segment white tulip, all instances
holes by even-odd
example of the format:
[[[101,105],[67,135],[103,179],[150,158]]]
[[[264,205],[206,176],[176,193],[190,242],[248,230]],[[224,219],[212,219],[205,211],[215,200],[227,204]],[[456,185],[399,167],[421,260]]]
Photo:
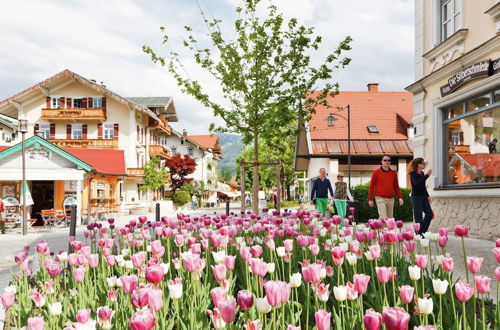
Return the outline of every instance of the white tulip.
[[[124,266],[125,268],[130,270],[135,268],[134,267],[134,266],[132,261],[130,260],[128,260],[124,262]]]
[[[107,285],[111,288],[115,287],[116,285],[117,287],[117,277],[115,276],[107,278],[106,279]]]
[[[416,281],[420,279],[421,275],[420,269],[419,267],[415,265],[416,266],[410,266],[408,267],[409,275],[411,280]]]
[[[432,298],[418,298],[418,309],[421,314],[425,315],[432,314],[433,310],[433,303]]]
[[[334,291],[334,295],[336,300],[342,302],[346,300],[347,298],[347,287],[345,286],[340,286],[338,287],[334,286],[333,291]]]
[[[353,237],[351,236],[345,236],[344,239],[346,243],[350,243],[353,239]]]
[[[225,251],[222,251],[218,252],[212,252],[212,255],[214,260],[216,264],[220,264],[223,263],[225,256],[226,256]]]
[[[265,314],[270,312],[271,310],[271,306],[268,302],[266,297],[262,298],[257,298],[256,301],[256,307],[258,312]]]
[[[346,257],[347,260],[349,265],[353,266],[356,265],[357,261],[357,258],[355,254],[351,253],[346,253],[345,257]]]
[[[78,322],[75,323],[75,329],[78,330],[95,330],[96,328],[96,320],[88,320],[87,322],[83,324]]]
[[[280,257],[284,257],[286,253],[285,247],[278,247],[276,250],[278,256]]]
[[[173,299],[178,299],[182,297],[183,286],[182,283],[177,283],[179,284],[168,284],[169,294],[170,292],[170,297]]]
[[[357,224],[356,227],[357,231],[364,231],[366,228],[367,227],[363,224]]]
[[[52,304],[49,304],[48,307],[50,316],[51,315],[57,316],[61,314],[62,312],[62,305],[60,302],[56,302]]]
[[[370,251],[366,251],[364,254],[366,258],[368,261],[372,261],[373,259],[371,255]]]
[[[295,273],[291,275],[290,276],[290,283],[292,288],[295,288],[300,287],[302,281],[302,277],[301,273]]]
[[[325,277],[326,279],[326,270],[325,268],[321,268],[320,273],[320,278],[322,281]]]
[[[63,252],[57,255],[58,258],[60,262],[66,262],[68,260],[68,256],[67,252],[63,251]]]
[[[415,235],[414,240],[418,242],[420,242],[422,239],[423,238],[419,235]]]
[[[342,242],[344,243],[340,243],[339,246],[343,249],[341,250],[348,251],[348,243]]]
[[[320,229],[320,235],[321,237],[325,237],[327,233],[328,232],[326,228],[324,228],[324,227]]]
[[[170,263],[161,263],[160,265],[162,269],[164,274],[167,274],[169,271],[170,267]]]
[[[152,250],[150,245],[147,245],[147,252],[151,252]]]
[[[430,231],[426,231],[428,232],[423,233],[423,238],[426,239],[430,240],[432,233]]]
[[[439,255],[435,256],[435,259],[438,264],[442,264],[442,261],[444,257],[444,255]],[[432,257],[434,257],[433,255]]]
[[[267,263],[268,268],[267,272],[268,270],[268,273],[274,273],[275,269],[275,264],[273,263]]]
[[[15,285],[10,285],[4,288],[4,290],[5,293],[10,293],[15,294],[17,291],[17,289]]]
[[[448,284],[449,284],[447,280],[433,279],[432,281],[434,292],[439,295],[445,294],[447,290]]]
[[[119,264],[124,262],[125,260],[124,261],[124,256],[120,254],[115,256],[115,261]]]
[[[122,248],[121,253],[123,256],[128,256],[130,254],[130,250],[128,249],[123,249]]]
[[[425,248],[429,247],[430,242],[429,239],[426,239],[424,238],[420,240],[420,243],[421,247]]]

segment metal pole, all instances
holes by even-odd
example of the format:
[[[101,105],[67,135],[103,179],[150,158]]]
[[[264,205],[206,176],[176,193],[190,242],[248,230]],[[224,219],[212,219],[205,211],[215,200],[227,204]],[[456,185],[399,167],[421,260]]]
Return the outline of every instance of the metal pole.
[[[22,198],[23,207],[22,228],[22,233],[24,236],[27,235],[27,231],[26,202],[26,185],[27,187],[26,178],[26,174],[25,153],[25,132],[22,132],[22,180],[23,180],[22,184],[23,200]]]
[[[156,212],[156,222],[159,222],[160,220],[160,203],[157,202],[156,205],[155,214]]]
[[[230,203],[229,199],[226,199],[226,216],[229,216],[230,212]]]
[[[351,146],[350,127],[350,105],[347,105],[348,119],[348,178],[349,190],[351,187]]]
[[[277,204],[276,202],[277,207],[277,211],[280,212],[281,202],[281,182],[280,178],[281,166],[280,161],[277,161],[276,164],[276,180],[277,190],[276,194]]]
[[[71,205],[70,218],[70,230],[69,234],[70,238],[76,236],[76,222],[77,210],[77,206],[75,205]],[[72,253],[73,252],[71,246],[71,244],[69,244],[68,253]]]
[[[241,187],[240,185],[241,199],[241,211],[244,212],[245,210],[245,198],[246,200],[245,193],[245,165],[244,161],[241,161],[240,166],[240,181]]]

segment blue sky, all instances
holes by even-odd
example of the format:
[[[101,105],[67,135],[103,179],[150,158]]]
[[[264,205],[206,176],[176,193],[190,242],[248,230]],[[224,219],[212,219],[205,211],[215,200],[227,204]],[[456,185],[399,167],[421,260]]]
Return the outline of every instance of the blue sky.
[[[108,88],[124,96],[173,96],[180,122],[172,125],[178,130],[187,129],[190,134],[207,134],[210,122],[223,123],[219,120],[214,119],[210,110],[204,108],[189,96],[183,95],[166,69],[152,63],[147,55],[142,52],[142,45],[150,45],[160,53],[167,54],[168,48],[161,45],[162,36],[158,27],[165,26],[171,36],[170,47],[180,52],[184,25],[194,26],[196,33],[202,34],[207,31],[202,23],[198,4],[210,15],[223,20],[223,29],[230,32],[235,8],[242,0],[64,0],[17,0],[0,2],[0,100],[4,99],[46,78],[67,68],[90,79],[105,82]],[[324,41],[317,58],[324,54],[346,36],[351,35],[354,39],[351,53],[352,63],[344,70],[336,73],[334,81],[339,81],[342,90],[365,90],[368,82],[378,82],[382,91],[401,90],[413,81],[414,45],[414,5],[412,0],[275,0],[275,4],[288,18],[296,16],[303,25],[314,26]],[[208,75],[194,65],[191,57],[182,57],[191,76],[208,86],[213,85]],[[218,89],[214,86],[208,91],[217,95]]]

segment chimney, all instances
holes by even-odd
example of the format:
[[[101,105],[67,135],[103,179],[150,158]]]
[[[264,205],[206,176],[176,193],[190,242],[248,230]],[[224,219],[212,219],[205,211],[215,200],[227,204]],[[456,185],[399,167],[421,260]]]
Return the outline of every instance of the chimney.
[[[367,83],[368,89],[368,91],[371,92],[378,92],[378,85],[380,84],[376,83],[369,83],[368,85]]]
[[[185,137],[189,136],[187,134],[187,130],[185,129],[183,129],[183,136]]]

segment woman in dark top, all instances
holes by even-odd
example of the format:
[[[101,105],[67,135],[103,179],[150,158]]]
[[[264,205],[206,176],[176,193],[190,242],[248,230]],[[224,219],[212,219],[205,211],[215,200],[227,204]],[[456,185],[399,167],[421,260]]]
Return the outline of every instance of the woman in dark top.
[[[420,223],[420,228],[418,232],[421,235],[427,231],[433,216],[432,208],[431,210],[429,195],[427,191],[425,183],[428,178],[432,173],[430,169],[424,174],[423,170],[426,166],[424,159],[419,157],[411,161],[409,165],[408,172],[410,178],[412,190],[411,193],[411,199],[415,223]]]

